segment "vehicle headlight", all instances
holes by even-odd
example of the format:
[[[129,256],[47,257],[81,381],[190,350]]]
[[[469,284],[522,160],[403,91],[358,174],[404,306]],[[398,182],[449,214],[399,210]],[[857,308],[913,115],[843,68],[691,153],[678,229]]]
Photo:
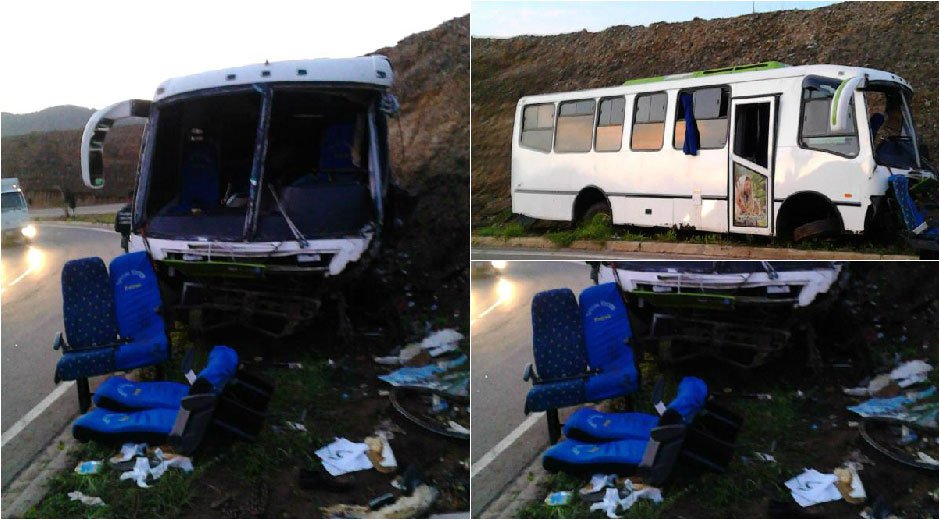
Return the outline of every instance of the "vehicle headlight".
[[[21,232],[24,237],[32,239],[36,236],[37,232],[35,225],[29,224],[21,228]]]

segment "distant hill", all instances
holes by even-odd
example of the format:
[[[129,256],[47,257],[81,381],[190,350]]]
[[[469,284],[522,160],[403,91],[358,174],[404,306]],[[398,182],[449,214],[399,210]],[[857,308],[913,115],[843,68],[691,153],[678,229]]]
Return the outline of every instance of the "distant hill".
[[[48,131],[82,129],[93,113],[94,109],[70,105],[61,105],[47,108],[34,113],[18,114],[3,112],[0,118],[0,133],[3,137],[23,135],[35,132],[44,132]]]

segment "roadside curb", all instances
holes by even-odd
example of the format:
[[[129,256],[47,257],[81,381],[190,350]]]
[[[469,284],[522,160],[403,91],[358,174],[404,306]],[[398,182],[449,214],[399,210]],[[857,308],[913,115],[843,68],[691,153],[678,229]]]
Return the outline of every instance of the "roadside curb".
[[[7,518],[19,518],[46,496],[49,481],[52,477],[65,470],[74,463],[77,457],[71,452],[76,443],[71,434],[71,422],[70,422],[13,481],[6,490],[2,491],[2,517]]]
[[[776,259],[829,260],[916,260],[917,256],[861,253],[844,251],[806,250],[799,249],[680,243],[633,241],[609,241],[605,243],[585,240],[574,241],[568,248],[561,248],[546,238],[542,237],[526,237],[506,238],[471,236],[471,246],[494,247],[510,247],[551,250],[570,252],[585,251],[594,254],[601,252],[611,252],[611,259],[617,259],[616,253],[636,253],[669,254],[680,256],[705,256],[730,258],[772,260]]]
[[[104,223],[86,222],[75,222],[59,220],[48,220],[34,219],[33,222],[38,225],[54,225],[58,226],[81,227],[97,228],[113,230],[113,225]]]
[[[531,463],[520,472],[516,477],[504,490],[501,495],[488,505],[478,517],[482,518],[514,518],[519,511],[528,504],[542,498],[541,485],[549,475],[541,465],[540,456],[536,456]]]

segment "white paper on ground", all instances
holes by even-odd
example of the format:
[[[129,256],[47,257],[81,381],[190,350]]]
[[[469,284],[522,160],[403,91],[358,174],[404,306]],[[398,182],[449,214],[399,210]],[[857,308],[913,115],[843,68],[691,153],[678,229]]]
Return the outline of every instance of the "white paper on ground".
[[[659,488],[651,487],[645,487],[639,490],[634,490],[631,480],[625,481],[625,489],[628,493],[622,500],[619,495],[619,490],[615,487],[607,489],[603,500],[595,503],[590,506],[590,511],[604,510],[610,519],[621,518],[617,514],[618,507],[628,511],[637,500],[644,498],[652,501],[658,503],[662,502],[662,493]]]
[[[448,423],[450,431],[454,432],[468,435],[470,434],[470,430],[464,427],[458,423],[452,420],[451,419]]]
[[[366,454],[368,447],[365,443],[354,443],[344,438],[336,438],[334,442],[319,449],[315,453],[321,460],[325,469],[333,476],[337,476],[352,472],[365,470],[374,467]]]
[[[890,377],[898,381],[898,385],[903,388],[926,380],[926,375],[934,369],[931,365],[921,360],[913,360],[900,365],[890,372]]]
[[[380,431],[375,433],[381,440],[383,448],[382,453],[382,458],[380,465],[387,468],[397,468],[398,465],[392,449],[388,441],[387,433],[383,431]]]
[[[421,342],[421,346],[426,349],[432,357],[436,357],[447,352],[457,350],[459,341],[464,338],[463,334],[453,329],[443,329],[433,333],[427,337]]]
[[[99,506],[104,506],[106,505],[100,497],[93,497],[84,495],[81,491],[74,491],[66,494],[73,501],[77,500],[81,502],[86,505]]]
[[[803,473],[785,482],[786,487],[789,488],[794,499],[800,506],[806,507],[820,503],[838,500],[842,498],[840,493],[835,485],[837,478],[834,474],[823,474],[814,469],[806,469]]]
[[[132,479],[137,483],[138,487],[145,488],[149,488],[149,485],[145,482],[150,472],[150,465],[147,457],[137,457],[135,460],[135,465],[133,469],[122,473],[118,479],[124,481],[122,480]]]
[[[582,494],[594,493],[609,486],[614,485],[617,477],[615,474],[608,475],[602,474],[596,474],[591,477],[590,484],[590,491],[582,490]]]

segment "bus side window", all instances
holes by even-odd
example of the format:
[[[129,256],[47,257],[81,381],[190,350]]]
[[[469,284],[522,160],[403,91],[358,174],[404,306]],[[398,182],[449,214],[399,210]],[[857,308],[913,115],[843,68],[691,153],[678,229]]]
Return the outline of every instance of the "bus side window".
[[[847,157],[856,157],[859,152],[859,142],[857,129],[855,121],[855,111],[854,98],[850,99],[848,117],[849,126],[847,130],[835,132],[829,129],[829,119],[832,100],[835,92],[839,88],[840,81],[810,76],[804,80],[802,96],[802,118],[800,128],[799,145],[804,148],[828,152]]]
[[[699,133],[699,145],[701,149],[716,149],[723,148],[727,142],[728,128],[729,90],[725,87],[699,89],[692,91],[693,97],[693,113]],[[685,116],[683,107],[681,103],[677,103],[674,137],[674,148],[681,150],[684,146],[685,134]],[[680,91],[677,97],[687,91]]]
[[[667,97],[666,93],[657,93],[653,94],[638,94],[635,99],[634,116],[631,137],[631,150],[638,151],[656,151],[662,149],[665,122]]]
[[[554,132],[554,104],[548,104],[526,105],[523,110],[523,116],[521,136],[521,146],[545,152],[550,152],[552,147],[552,140]]]
[[[595,100],[582,100],[561,102],[559,108],[557,130],[554,147],[555,153],[576,152],[587,152],[591,150],[595,109]]]
[[[615,98],[605,98],[601,99],[599,107],[595,141],[595,151],[600,152],[608,152],[619,151],[622,146],[622,140],[625,106],[625,97],[617,97]]]

